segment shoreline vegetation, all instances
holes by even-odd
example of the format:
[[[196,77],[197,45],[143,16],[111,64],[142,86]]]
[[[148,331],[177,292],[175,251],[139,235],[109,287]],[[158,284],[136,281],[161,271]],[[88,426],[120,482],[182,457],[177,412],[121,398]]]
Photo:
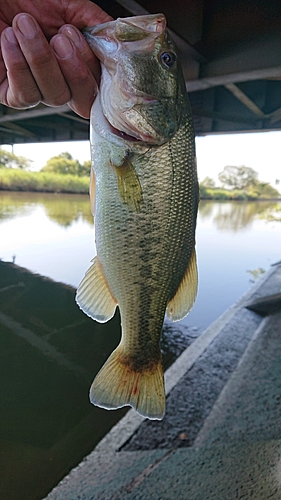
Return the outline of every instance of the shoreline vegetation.
[[[260,201],[267,200],[277,201],[281,200],[281,194],[277,192],[272,194],[249,192],[245,190],[239,189],[230,190],[222,188],[206,188],[205,186],[199,185],[200,191],[200,200],[213,200],[217,201],[221,200],[238,201]]]
[[[31,160],[11,153],[0,147],[0,191],[56,193],[79,194],[88,194],[89,190],[91,163],[90,159],[82,164],[71,156],[69,152],[64,152],[47,160],[45,166],[39,171],[31,171]],[[238,166],[227,165],[218,175],[220,184],[219,188],[211,177],[207,177],[199,183],[200,195],[201,200],[239,200],[243,201],[260,200],[281,200],[281,195],[278,190],[268,183],[258,180],[258,174],[255,170],[244,165]],[[281,180],[276,178],[275,185],[279,186]]]
[[[85,176],[81,177],[77,175],[69,174],[64,174],[40,171],[38,172],[32,172],[19,169],[9,168],[0,168],[0,191],[33,192],[60,193],[89,194],[89,177]]]
[[[80,176],[71,174],[48,172],[43,171],[35,172],[28,171],[16,168],[0,168],[0,191],[33,192],[59,193],[78,194],[89,194],[89,176]],[[200,199],[205,200],[238,200],[242,201],[271,200],[281,200],[281,194],[265,182],[258,190],[255,186],[251,189],[229,189],[218,187],[206,187],[204,183],[200,183]]]

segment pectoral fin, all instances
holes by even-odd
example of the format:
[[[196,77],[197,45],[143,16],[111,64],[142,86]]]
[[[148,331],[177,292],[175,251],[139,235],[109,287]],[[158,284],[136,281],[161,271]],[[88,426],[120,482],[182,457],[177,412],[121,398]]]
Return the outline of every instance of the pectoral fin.
[[[195,250],[194,250],[188,265],[187,269],[175,295],[169,302],[166,310],[168,318],[174,321],[178,321],[184,318],[189,312],[194,304],[197,292],[198,284],[198,277],[196,259],[196,254]]]
[[[92,261],[93,263],[87,271],[77,290],[76,301],[79,306],[83,311],[86,314],[97,321],[101,323],[107,322],[114,314],[117,303],[110,291],[107,284],[100,264],[96,256]]]
[[[136,171],[129,158],[126,156],[122,165],[120,166],[115,166],[112,162],[112,165],[114,168],[117,179],[119,193],[122,200],[129,208],[134,210],[138,212],[140,211],[140,205],[143,199],[141,185]]]

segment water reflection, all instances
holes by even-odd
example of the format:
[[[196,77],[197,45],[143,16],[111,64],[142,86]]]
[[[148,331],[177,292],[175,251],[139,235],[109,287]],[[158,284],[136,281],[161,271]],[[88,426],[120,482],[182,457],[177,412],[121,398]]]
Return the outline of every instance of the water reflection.
[[[8,193],[0,191],[0,222],[14,218],[22,215],[26,215],[32,211],[32,204],[23,201],[20,195],[19,200],[15,193]]]
[[[259,202],[219,201],[204,200],[200,202],[197,229],[197,248],[199,275],[199,292],[195,306],[186,321],[190,325],[204,328],[236,300],[246,290],[250,283],[248,269],[267,269],[270,264],[280,260],[281,236],[281,226],[276,215],[280,214],[281,204],[274,201]],[[16,264],[51,278],[77,287],[96,252],[94,241],[93,219],[90,209],[89,196],[83,195],[0,192],[0,258],[11,262],[16,255]],[[271,219],[273,213],[275,218]]]
[[[50,220],[52,220],[63,227],[68,227],[74,222],[80,219],[93,226],[93,217],[90,208],[89,197],[84,195],[79,195],[36,193],[12,193],[0,191],[0,220],[6,220],[30,214],[38,207],[43,207],[44,211]]]
[[[90,208],[89,197],[84,195],[55,194],[43,193],[30,193],[0,192],[0,222],[6,220],[30,214],[38,207],[43,207],[45,213],[49,219],[66,228],[76,221],[81,220],[93,226],[93,218]],[[219,201],[201,200],[199,207],[199,216],[202,221],[211,220],[219,231],[230,231],[237,232],[249,227],[257,217],[263,218],[267,220],[280,220],[280,215],[281,205],[275,201],[260,201],[254,202],[232,201]]]
[[[261,217],[276,206],[276,202],[267,201],[261,202],[242,202],[238,201],[234,202],[220,202],[206,201],[202,200],[199,206],[199,213],[202,220],[211,219],[213,223],[219,231],[226,231],[237,232],[250,227],[257,216]]]
[[[0,259],[7,261],[12,261],[21,266],[59,281],[77,286],[95,254],[93,219],[90,209],[89,197],[85,195],[65,195],[57,194],[0,192]]]
[[[72,199],[63,199],[56,195],[56,198],[48,202],[44,201],[44,206],[46,213],[51,220],[53,220],[63,227],[67,227],[71,225],[75,220],[81,219],[93,226],[93,217],[90,209],[89,198],[86,196],[76,196]]]
[[[260,214],[260,218],[263,219],[264,219],[270,222],[281,222],[281,207],[280,203],[275,203],[272,207],[272,205],[265,210],[264,212]]]
[[[255,283],[266,271],[263,269],[261,268],[257,268],[259,269],[247,270],[247,271],[251,277],[250,281],[251,283]]]

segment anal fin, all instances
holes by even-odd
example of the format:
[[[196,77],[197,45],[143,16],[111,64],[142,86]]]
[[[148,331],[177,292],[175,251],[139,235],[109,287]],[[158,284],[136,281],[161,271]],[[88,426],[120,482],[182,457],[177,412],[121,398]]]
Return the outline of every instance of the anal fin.
[[[85,275],[78,287],[76,295],[76,302],[83,311],[86,314],[95,320],[102,323],[108,321],[114,314],[117,303],[109,289],[102,270],[101,266],[97,257],[95,257],[92,264],[85,274]]]
[[[175,295],[169,302],[167,306],[166,311],[168,318],[174,321],[178,321],[184,318],[190,311],[195,301],[197,293],[198,283],[198,278],[196,258],[196,253],[194,249],[190,260],[184,276],[181,282]]]

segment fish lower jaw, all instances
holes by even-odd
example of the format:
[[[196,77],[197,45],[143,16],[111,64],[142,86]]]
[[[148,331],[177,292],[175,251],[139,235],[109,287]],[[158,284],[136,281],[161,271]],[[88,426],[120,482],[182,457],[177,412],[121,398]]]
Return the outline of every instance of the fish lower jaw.
[[[116,128],[112,125],[106,117],[104,118],[108,121],[108,126],[109,128],[111,133],[127,141],[131,142],[135,142],[139,143],[143,142],[142,139],[136,137]]]
[[[145,143],[149,142],[153,139],[151,135],[145,134],[141,132],[135,127],[131,125],[127,125],[127,122],[125,117],[118,118],[114,118],[114,114],[110,111],[106,112],[102,105],[102,110],[105,121],[110,132],[116,136],[121,138],[126,141],[130,142],[141,143]]]
[[[133,143],[133,142],[142,145],[155,146],[159,146],[166,142],[161,139],[155,137],[150,134],[144,132],[140,132],[140,131],[136,129],[134,130],[131,126],[130,134],[115,127],[111,123],[105,115],[105,120],[107,121],[110,132],[116,136],[121,138],[126,141]]]

